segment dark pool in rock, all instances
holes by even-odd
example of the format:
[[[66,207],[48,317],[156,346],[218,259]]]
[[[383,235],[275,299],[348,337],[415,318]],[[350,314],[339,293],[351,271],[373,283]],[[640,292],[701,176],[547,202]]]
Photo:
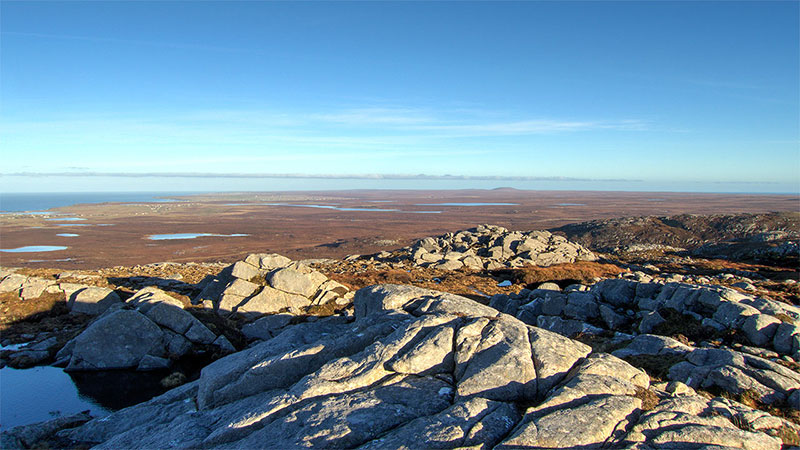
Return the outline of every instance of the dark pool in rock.
[[[40,366],[27,369],[15,369],[8,367],[0,369],[0,429],[5,430],[17,426],[35,423],[88,410],[96,417],[103,417],[114,411],[146,401],[167,391],[159,382],[171,372],[140,372],[124,371],[78,372],[66,373],[63,369],[49,366]]]

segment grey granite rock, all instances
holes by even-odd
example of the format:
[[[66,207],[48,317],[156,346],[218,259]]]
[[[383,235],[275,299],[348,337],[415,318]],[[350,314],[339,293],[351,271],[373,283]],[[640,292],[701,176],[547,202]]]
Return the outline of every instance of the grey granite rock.
[[[70,371],[112,369],[136,368],[146,355],[161,356],[166,354],[163,339],[163,333],[159,327],[139,312],[130,310],[119,310],[94,322],[89,327],[76,337],[69,364],[66,370]]]
[[[742,325],[742,330],[751,342],[757,346],[764,346],[771,342],[781,322],[778,318],[763,314],[755,314],[746,318]]]
[[[122,303],[122,301],[116,292],[108,288],[96,287],[85,287],[76,291],[68,298],[67,305],[71,313],[77,313],[93,315],[100,315],[112,305]]]
[[[289,325],[283,316],[275,318],[278,333],[268,326],[262,341],[204,367],[200,379],[163,396],[62,433],[63,437],[105,448],[294,448],[298,447],[431,448],[664,448],[679,440],[679,448],[775,448],[775,439],[766,435],[784,423],[734,404],[700,398],[687,386],[719,381],[721,387],[736,369],[743,377],[731,386],[746,389],[745,382],[756,382],[773,393],[793,398],[800,375],[765,358],[731,350],[689,347],[669,338],[638,335],[628,346],[630,355],[685,355],[686,360],[674,365],[669,375],[682,380],[696,376],[699,382],[650,384],[647,374],[613,355],[592,353],[590,347],[547,330],[529,326],[511,316],[459,296],[412,287],[384,285],[361,289],[355,296],[355,322],[331,318]],[[732,422],[746,420],[752,431],[739,430]],[[643,411],[642,398],[649,399],[651,411]],[[181,335],[164,332],[172,340]]]

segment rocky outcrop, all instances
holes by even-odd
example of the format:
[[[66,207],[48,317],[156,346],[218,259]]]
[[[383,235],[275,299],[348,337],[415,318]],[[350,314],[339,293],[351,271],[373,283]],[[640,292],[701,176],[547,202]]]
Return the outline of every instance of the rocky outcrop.
[[[6,268],[0,275],[0,293],[15,293],[22,301],[40,298],[44,293],[57,294],[64,294],[70,313],[79,314],[96,315],[101,314],[112,305],[123,302],[118,294],[112,289],[73,283],[61,282],[51,279],[23,275],[14,273]]]
[[[383,285],[362,289],[355,295],[355,321],[339,316],[289,326],[276,336],[205,366],[199,379],[149,401],[59,433],[62,438],[103,448],[288,448],[300,447],[365,448],[494,448],[661,448],[679,437],[684,449],[715,445],[727,448],[780,449],[781,441],[763,432],[781,426],[746,407],[720,399],[710,400],[696,396],[690,387],[666,386],[654,389],[645,373],[613,355],[592,352],[589,347],[465,298],[406,286]],[[736,426],[745,416],[755,424],[746,430]]]
[[[7,450],[33,448],[41,443],[41,441],[50,437],[60,430],[76,427],[85,423],[93,418],[86,412],[82,412],[73,415],[55,418],[48,421],[35,424],[15,427],[0,433],[0,447]]]
[[[796,370],[800,355],[800,308],[766,298],[752,297],[728,288],[675,283],[638,282],[625,279],[608,279],[589,287],[573,286],[564,291],[539,289],[531,291],[525,290],[514,296],[496,295],[491,300],[490,305],[525,322],[568,336],[593,334],[607,336],[614,331],[610,344],[617,348],[612,355],[653,367],[666,378],[705,391],[720,392],[760,404],[800,410],[800,373]],[[711,338],[718,335],[738,336],[749,341],[750,346],[738,344],[735,349]],[[676,335],[684,332],[702,341],[692,343],[650,333],[668,331]],[[702,428],[710,423],[700,421],[697,426]],[[733,446],[750,445],[743,441]]]
[[[531,231],[527,232],[511,231],[499,226],[483,225],[474,228],[436,237],[427,237],[416,242],[412,245],[393,253],[384,252],[372,258],[383,261],[407,260],[418,266],[452,270],[464,267],[475,270],[487,269],[492,270],[508,267],[521,267],[526,265],[547,266],[578,261],[594,261],[598,258],[590,251],[578,244],[569,241],[562,236],[554,235],[546,231]]]
[[[167,368],[177,359],[187,354],[196,346],[213,345],[224,351],[236,350],[224,336],[218,336],[196,318],[183,309],[181,302],[156,288],[149,287],[138,292],[124,304],[115,305],[94,321],[82,332],[62,348],[56,356],[57,364],[65,364],[68,371],[123,369],[154,370]]]
[[[287,258],[276,254],[251,254],[247,258],[224,269],[216,276],[206,280],[201,285],[202,291],[193,299],[194,303],[206,303],[220,314],[225,316],[235,313],[251,318],[286,311],[298,313],[314,305],[323,305],[332,301],[342,305],[348,304],[352,296],[347,288],[300,262],[294,262]]]
[[[736,259],[743,258],[747,259],[798,257],[797,242],[800,237],[800,212],[776,212],[763,214],[708,215],[685,214],[668,217],[647,216],[606,219],[570,224],[551,230],[596,251],[609,252],[651,250],[660,248],[667,250],[685,249],[696,250],[698,255],[719,256]]]
[[[692,322],[696,322],[711,335],[721,330],[735,330],[747,338],[752,345],[765,348],[800,361],[800,307],[762,297],[752,297],[729,288],[678,283],[639,282],[621,278],[603,280],[590,287],[575,285],[563,291],[550,289],[523,290],[514,295],[495,295],[489,305],[504,313],[513,315],[526,323],[548,329],[569,337],[580,333],[598,334],[606,330],[626,333],[630,335],[647,334],[667,322],[661,315],[669,313],[682,315]]]

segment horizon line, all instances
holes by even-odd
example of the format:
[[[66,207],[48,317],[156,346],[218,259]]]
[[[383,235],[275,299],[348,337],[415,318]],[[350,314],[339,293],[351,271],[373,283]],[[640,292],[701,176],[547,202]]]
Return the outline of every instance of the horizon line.
[[[0,173],[0,177],[22,176],[33,177],[113,177],[136,178],[164,177],[199,178],[234,178],[251,179],[264,178],[287,179],[342,179],[385,180],[455,180],[498,181],[559,181],[572,182],[576,181],[607,182],[641,182],[645,180],[637,179],[611,178],[593,178],[554,176],[550,177],[534,176],[478,175],[456,175],[446,174],[442,175],[424,174],[326,174],[280,173],[222,173],[200,172],[52,172],[16,172],[14,173]]]

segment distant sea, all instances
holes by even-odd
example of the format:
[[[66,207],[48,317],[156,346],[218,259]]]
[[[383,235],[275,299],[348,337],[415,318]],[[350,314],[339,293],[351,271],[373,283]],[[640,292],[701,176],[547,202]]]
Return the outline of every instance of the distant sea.
[[[0,193],[0,212],[11,212],[42,211],[52,208],[68,206],[78,204],[114,202],[136,203],[141,202],[168,202],[173,201],[170,197],[198,194],[193,192],[82,192],[68,193],[61,192],[57,193]]]

